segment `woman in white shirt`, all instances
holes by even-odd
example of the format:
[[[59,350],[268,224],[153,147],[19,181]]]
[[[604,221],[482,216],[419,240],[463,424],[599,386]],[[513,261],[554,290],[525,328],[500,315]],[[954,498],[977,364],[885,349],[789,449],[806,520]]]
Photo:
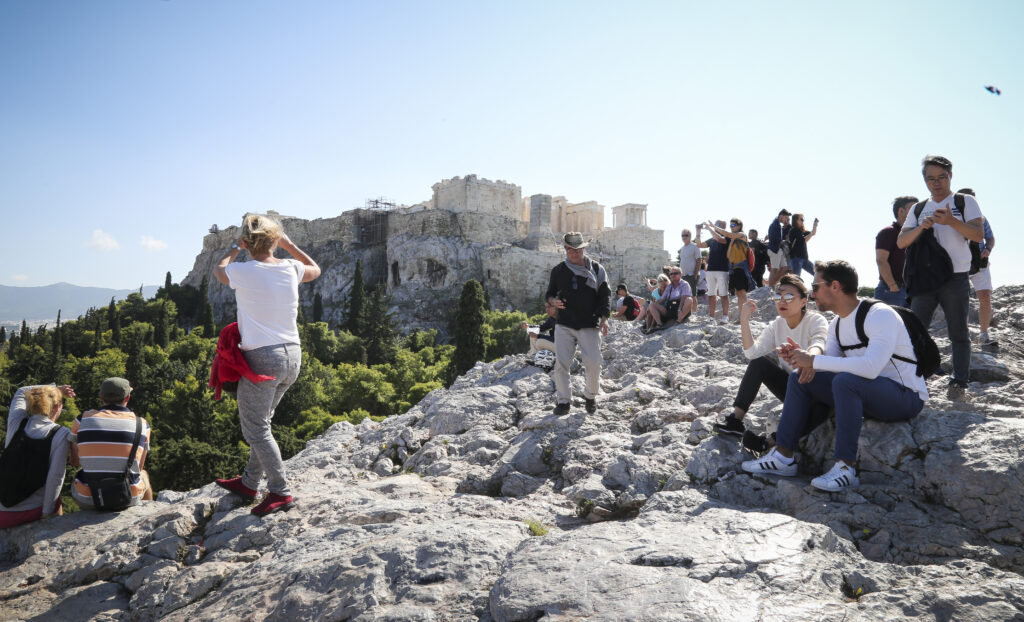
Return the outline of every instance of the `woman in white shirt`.
[[[784,400],[789,375],[794,369],[784,360],[775,361],[767,356],[791,339],[810,352],[820,354],[824,352],[828,329],[828,322],[821,314],[807,311],[807,288],[798,276],[788,274],[780,278],[775,294],[771,298],[776,306],[779,316],[768,325],[755,342],[750,331],[750,316],[757,306],[755,301],[747,301],[740,309],[740,320],[744,353],[749,362],[733,405],[733,412],[722,421],[713,425],[720,434],[743,436],[746,430],[742,420],[762,385],[768,388],[780,401]]]
[[[242,235],[214,269],[214,275],[220,282],[230,286],[236,293],[238,327],[241,337],[240,348],[249,367],[257,374],[271,376],[271,380],[255,383],[244,377],[239,381],[237,396],[242,435],[250,447],[249,461],[242,476],[217,481],[218,485],[247,499],[256,499],[261,478],[266,474],[268,481],[268,495],[250,511],[260,516],[273,512],[290,509],[294,504],[288,485],[279,448],[271,432],[271,421],[276,407],[287,390],[297,378],[301,363],[300,340],[296,320],[299,302],[298,284],[316,279],[321,273],[319,266],[290,240],[277,222],[266,216],[248,213],[243,220]],[[249,251],[251,261],[231,263],[243,248]],[[279,246],[293,257],[285,259],[273,256]]]
[[[65,476],[71,433],[69,429],[55,422],[63,410],[63,397],[73,397],[75,393],[70,386],[43,385],[22,387],[16,391],[9,410],[5,447],[9,446],[19,430],[24,426],[24,435],[35,442],[49,437],[49,461],[44,484],[26,497],[8,507],[0,503],[0,528],[6,528],[63,513],[60,496]],[[8,473],[0,473],[0,477],[8,477]]]

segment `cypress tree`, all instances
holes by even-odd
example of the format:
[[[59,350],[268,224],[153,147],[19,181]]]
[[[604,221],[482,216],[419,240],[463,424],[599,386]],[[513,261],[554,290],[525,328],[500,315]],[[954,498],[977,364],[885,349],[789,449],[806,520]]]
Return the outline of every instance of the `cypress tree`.
[[[455,375],[461,375],[470,369],[485,356],[484,321],[485,298],[481,284],[475,280],[470,280],[465,283],[460,296],[459,306],[456,318],[455,336],[454,369]]]
[[[395,326],[389,310],[390,300],[385,294],[383,285],[379,285],[372,290],[365,310],[367,318],[373,318],[365,323],[365,340],[367,355],[367,364],[372,365],[384,363],[389,364],[393,363],[397,354],[397,340]]]
[[[0,326],[0,344],[2,344],[6,343],[7,336],[6,331],[6,327]]]
[[[322,320],[323,308],[322,297],[321,293],[317,292],[314,298],[313,309],[313,322],[321,322]]]
[[[92,346],[92,354],[95,356],[98,352],[100,348],[101,342],[101,334],[102,332],[100,318],[98,313],[96,317],[94,329],[94,338]]]
[[[209,301],[208,292],[209,286],[208,281],[208,277],[204,276],[201,282],[199,293],[199,315],[197,319],[197,324],[203,327],[203,336],[209,338],[216,337],[216,329],[213,316],[212,304]]]
[[[121,343],[121,331],[119,313],[113,296],[108,307],[107,314],[107,322],[112,334],[112,343],[115,347],[119,347]],[[97,326],[99,323],[97,319]]]
[[[25,345],[31,345],[31,336],[26,320],[23,319],[20,335],[20,344],[24,346]]]
[[[172,277],[170,272],[168,270],[165,277],[164,289],[169,292],[172,286]]]
[[[161,305],[155,329],[154,340],[155,344],[162,348],[166,348],[168,344],[169,332],[169,328],[168,317],[166,309],[166,302],[161,304]]]
[[[366,298],[365,285],[363,279],[361,260],[357,260],[353,281],[349,295],[349,304],[346,319],[342,327],[353,335],[365,337],[366,319]]]
[[[52,353],[53,369],[58,370],[62,354],[63,345],[61,319],[61,310],[58,310],[58,314],[55,328],[53,333],[52,344]]]

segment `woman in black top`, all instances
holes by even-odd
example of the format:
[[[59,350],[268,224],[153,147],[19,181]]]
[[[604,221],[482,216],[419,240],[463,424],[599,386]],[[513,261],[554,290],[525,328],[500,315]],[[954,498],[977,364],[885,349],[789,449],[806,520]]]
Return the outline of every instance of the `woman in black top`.
[[[791,272],[799,277],[801,270],[806,270],[813,278],[814,272],[814,264],[808,259],[807,243],[817,232],[819,220],[815,218],[812,230],[808,232],[805,227],[803,214],[793,214],[792,225],[789,232],[788,239],[790,246],[790,260],[789,265]]]

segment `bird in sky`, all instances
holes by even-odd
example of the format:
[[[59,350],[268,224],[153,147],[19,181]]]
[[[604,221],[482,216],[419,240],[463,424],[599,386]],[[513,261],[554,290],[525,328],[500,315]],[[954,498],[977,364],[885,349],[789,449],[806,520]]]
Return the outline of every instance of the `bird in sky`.
[[[1002,93],[1001,92],[997,87],[990,85],[984,87],[986,90],[998,96]]]

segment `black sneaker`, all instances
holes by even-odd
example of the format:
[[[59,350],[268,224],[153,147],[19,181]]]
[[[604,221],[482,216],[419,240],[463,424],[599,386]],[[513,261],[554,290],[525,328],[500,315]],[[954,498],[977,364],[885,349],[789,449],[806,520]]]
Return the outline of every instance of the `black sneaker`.
[[[746,430],[742,422],[731,414],[730,414],[721,422],[717,422],[713,424],[713,427],[718,434],[725,435],[735,436],[739,437],[742,436]]]
[[[768,450],[769,446],[768,438],[764,435],[759,435],[749,430],[743,432],[742,443],[745,448],[757,455],[763,454]]]
[[[570,407],[569,403],[558,403],[553,411],[555,416],[562,416],[567,415],[570,411]]]
[[[596,412],[597,408],[596,403],[596,399],[585,399],[585,406],[586,412],[592,414]]]

